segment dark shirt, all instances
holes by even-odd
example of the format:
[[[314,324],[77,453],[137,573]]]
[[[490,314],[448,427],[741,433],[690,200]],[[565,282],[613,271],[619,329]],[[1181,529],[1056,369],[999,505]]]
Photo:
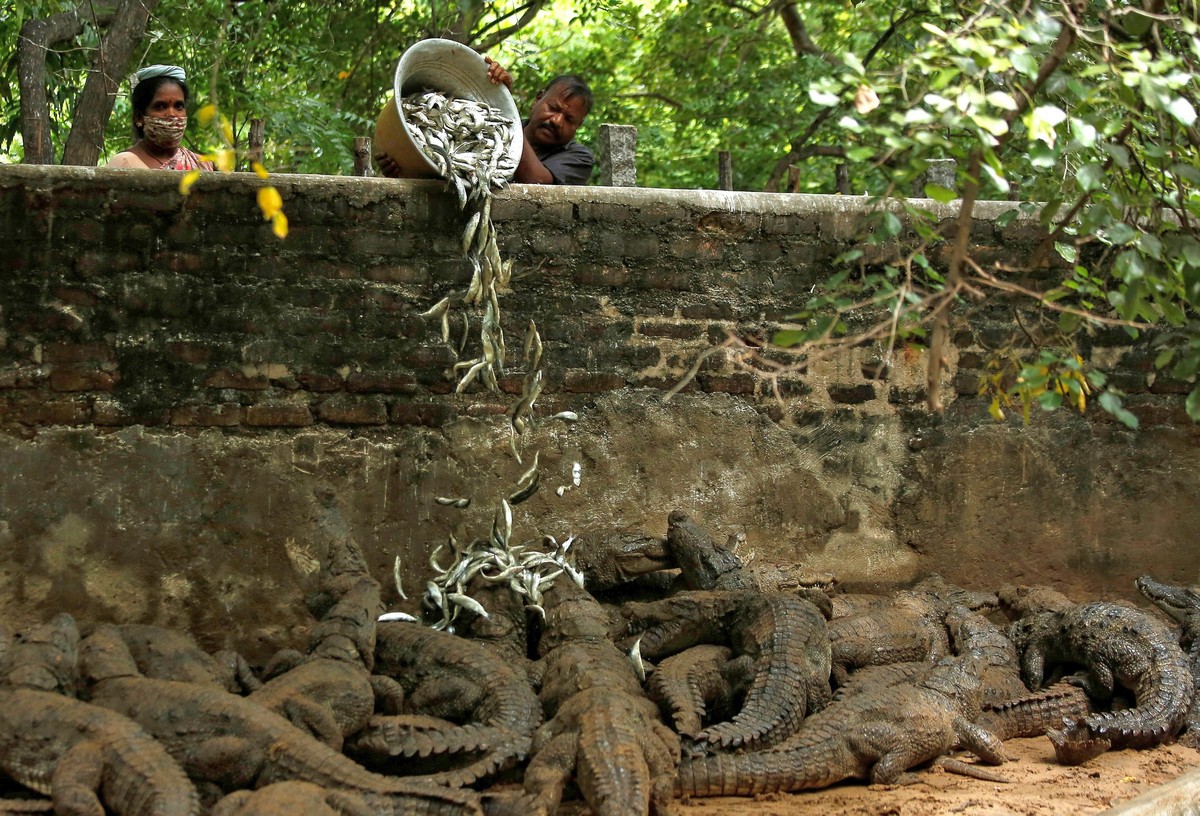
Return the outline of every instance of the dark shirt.
[[[589,149],[573,139],[564,146],[535,147],[535,154],[553,177],[554,184],[567,185],[582,185],[587,183],[595,163],[595,157]]]

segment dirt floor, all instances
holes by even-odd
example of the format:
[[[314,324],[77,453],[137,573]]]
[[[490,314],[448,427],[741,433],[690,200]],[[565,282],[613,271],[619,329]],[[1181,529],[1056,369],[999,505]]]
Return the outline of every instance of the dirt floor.
[[[939,816],[944,813],[989,816],[1050,816],[1096,814],[1200,766],[1200,752],[1177,744],[1144,751],[1125,750],[1109,752],[1078,768],[1058,765],[1048,738],[1006,740],[1005,746],[1013,761],[994,769],[1012,781],[1008,785],[985,782],[935,769],[923,771],[919,782],[906,786],[871,786],[851,782],[821,791],[770,795],[754,798],[714,798],[673,803],[669,816],[885,816]]]

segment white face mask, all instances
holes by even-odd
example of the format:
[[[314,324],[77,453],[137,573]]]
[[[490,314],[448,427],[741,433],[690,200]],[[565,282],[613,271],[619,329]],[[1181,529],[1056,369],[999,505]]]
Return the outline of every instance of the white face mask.
[[[162,147],[173,147],[179,144],[186,129],[188,119],[176,117],[152,117],[146,116],[143,122],[143,131],[147,140]]]

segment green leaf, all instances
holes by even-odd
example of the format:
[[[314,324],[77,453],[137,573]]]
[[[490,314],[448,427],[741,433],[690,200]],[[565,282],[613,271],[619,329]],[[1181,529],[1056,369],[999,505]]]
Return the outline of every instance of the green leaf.
[[[1059,314],[1058,324],[1060,331],[1067,335],[1073,334],[1079,327],[1081,319],[1078,315],[1071,313],[1064,312]]]
[[[839,100],[838,95],[811,88],[809,90],[809,98],[816,104],[825,107],[831,107],[837,104]]]
[[[889,211],[885,211],[882,215],[882,226],[884,233],[891,236],[898,235],[902,229],[902,223],[898,217],[893,213]]]
[[[999,91],[995,91],[988,94],[986,98],[989,103],[995,107],[1005,110],[1012,111],[1017,111],[1017,105],[1010,94]]]
[[[927,197],[945,205],[958,198],[958,194],[954,191],[942,186],[934,184],[926,184],[924,188],[924,192]]]
[[[1182,97],[1177,97],[1170,102],[1166,107],[1167,112],[1171,114],[1174,118],[1184,125],[1189,127],[1195,123],[1196,119],[1196,111],[1190,101]]]
[[[983,164],[982,169],[983,173],[1001,193],[1005,193],[1009,192],[1010,186],[1007,180],[988,164]]]
[[[1039,62],[1028,51],[1018,51],[1008,55],[1015,69],[1021,74],[1028,77],[1036,77],[1040,68]]]
[[[1104,182],[1104,171],[1101,165],[1094,163],[1089,163],[1079,168],[1076,174],[1076,180],[1081,190],[1086,192],[1095,190],[1100,188]]]
[[[1099,395],[1099,402],[1102,408],[1107,412],[1111,414],[1128,427],[1134,429],[1138,428],[1139,423],[1136,417],[1124,407],[1120,396],[1112,391],[1105,391]]]
[[[804,331],[794,330],[782,330],[775,333],[772,338],[772,344],[785,348],[788,348],[802,343],[807,337],[808,333]]]
[[[1129,282],[1140,280],[1144,278],[1146,273],[1146,267],[1142,255],[1135,250],[1130,249],[1121,252],[1117,257],[1114,263],[1114,273],[1124,281]]]
[[[1110,243],[1116,245],[1121,245],[1126,244],[1134,240],[1137,236],[1137,232],[1127,224],[1123,222],[1115,222],[1105,230],[1105,236]]]
[[[1193,421],[1200,422],[1200,385],[1197,385],[1189,394],[1185,403],[1186,412]]]
[[[1161,370],[1170,364],[1175,354],[1175,350],[1170,348],[1160,350],[1154,361],[1154,368]]]
[[[863,146],[849,150],[846,155],[847,159],[854,162],[861,162],[872,158],[876,152],[874,148]]]
[[[1061,406],[1062,402],[1062,395],[1055,391],[1046,391],[1039,395],[1038,400],[1039,405],[1043,410],[1050,411],[1054,410]]]
[[[1070,263],[1075,263],[1077,256],[1077,251],[1075,246],[1059,242],[1055,242],[1055,248],[1059,255],[1065,260]]]

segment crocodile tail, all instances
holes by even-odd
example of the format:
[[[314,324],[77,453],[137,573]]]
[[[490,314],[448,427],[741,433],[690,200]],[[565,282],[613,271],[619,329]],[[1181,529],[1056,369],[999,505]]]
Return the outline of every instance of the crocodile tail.
[[[200,800],[194,785],[176,762],[159,743],[139,730],[105,739],[103,748],[111,771],[105,774],[103,796],[106,803],[113,812],[141,816],[192,816],[200,813]]]
[[[1064,719],[1073,723],[1086,717],[1090,710],[1089,698],[1083,690],[1069,683],[1062,682],[1042,691],[984,709],[976,722],[1002,740],[1018,737],[1032,737],[1044,735],[1049,729],[1060,728]]]
[[[1175,654],[1166,648],[1157,649],[1150,668],[1140,679],[1135,693],[1137,706],[1124,710],[1091,714],[1085,719],[1091,734],[1108,739],[1117,747],[1142,748],[1157,745],[1175,736],[1187,720],[1189,709],[1193,701],[1195,683],[1181,650],[1174,646]]]
[[[742,709],[731,721],[714,726],[699,734],[700,739],[723,748],[761,748],[777,744],[796,732],[808,709],[808,689],[815,687],[813,676],[823,673],[826,686],[830,661],[814,658],[810,643],[827,641],[825,619],[812,604],[796,597],[777,594],[750,597],[736,616],[735,647],[740,653],[758,655],[755,678],[747,694]]]
[[[589,716],[582,718],[578,744],[576,779],[586,801],[597,816],[631,816],[648,813],[651,793],[651,774],[642,749],[626,718],[619,716],[604,716],[605,711],[594,711],[598,716]]]
[[[832,772],[828,766],[834,763],[806,761],[806,751],[764,751],[738,754],[719,754],[682,760],[679,766],[676,779],[676,795],[683,797],[743,796],[821,788],[847,778],[854,774]]]
[[[533,736],[525,732],[515,733],[503,728],[472,724],[460,726],[438,718],[415,715],[377,716],[347,744],[347,751],[357,758],[373,766],[386,767],[397,757],[427,757],[432,755],[445,756],[451,762],[460,755],[482,753],[480,758],[454,769],[422,775],[423,779],[453,787],[464,786],[512,767],[527,756]]]

